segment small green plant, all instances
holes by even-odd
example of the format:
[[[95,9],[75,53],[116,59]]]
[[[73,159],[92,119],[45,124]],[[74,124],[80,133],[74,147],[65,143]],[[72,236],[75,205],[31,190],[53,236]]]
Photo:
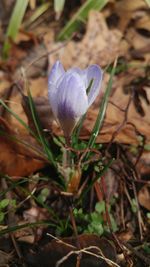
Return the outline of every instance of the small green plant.
[[[43,188],[37,198],[39,202],[43,202],[44,203],[49,195],[49,189],[48,188],[44,188],[44,190]]]
[[[80,222],[80,226],[79,224],[78,229],[79,232],[90,233],[101,235],[105,232],[109,232],[110,230],[107,224],[106,216],[105,214],[106,212],[105,207],[105,203],[106,202],[102,201],[97,203],[96,202],[95,209],[92,213],[84,213],[82,209],[80,207],[79,211],[78,209],[74,209],[74,213],[76,220]],[[116,232],[118,228],[115,220],[112,214],[111,210],[111,206],[109,206],[109,216],[111,223],[111,225],[113,232]]]
[[[14,200],[10,200],[6,198],[7,199],[2,199],[0,202],[0,223],[2,223],[4,221],[5,217],[5,216],[7,213],[6,209],[8,206],[9,205],[13,208],[17,207],[16,206],[16,201]]]

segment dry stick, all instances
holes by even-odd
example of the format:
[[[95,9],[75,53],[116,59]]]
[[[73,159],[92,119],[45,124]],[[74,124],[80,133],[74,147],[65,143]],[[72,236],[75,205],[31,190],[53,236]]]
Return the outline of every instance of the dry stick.
[[[74,246],[66,242],[65,242],[61,239],[60,239],[49,233],[46,234],[51,237],[57,241],[59,243],[74,249],[76,249],[78,248]]]
[[[70,217],[73,228],[77,243],[77,247],[80,251],[81,248],[79,240],[77,228],[75,219],[73,214],[73,210],[72,207],[69,207],[70,215]],[[78,255],[76,265],[76,267],[79,267],[80,266],[80,262],[82,257],[82,253],[81,251]]]
[[[118,105],[111,101],[109,101],[109,103],[116,107],[116,108],[122,112],[126,113],[125,114],[126,119],[124,123],[125,124],[126,123],[127,125],[131,125],[133,127],[136,134],[136,135],[140,135],[143,139],[143,143],[141,149],[142,149],[142,153],[141,150],[137,158],[135,165],[136,166],[139,161],[144,149],[144,146],[146,142],[146,138],[145,135],[142,134],[136,127],[132,122],[128,121],[127,122],[128,116],[128,110],[130,106],[130,103],[127,104],[127,106],[125,109],[120,108]],[[117,133],[118,135],[118,131],[122,130],[120,129],[120,125],[118,130],[117,128]],[[114,133],[115,135],[116,138],[116,132]],[[121,128],[124,126],[124,125],[123,126],[121,122],[122,127]],[[131,95],[131,99],[132,101],[132,97]],[[112,144],[113,139],[111,142]],[[130,98],[129,101],[130,102]],[[129,104],[129,107],[128,105]]]
[[[137,251],[135,247],[134,249],[131,245],[124,242],[123,241],[124,246],[134,254],[138,257],[137,258],[141,259],[143,261],[148,265],[150,266],[150,259],[149,258],[144,256],[141,252]]]
[[[93,256],[100,259],[104,260],[109,266],[120,267],[118,264],[107,258],[105,256],[100,248],[96,246],[90,246],[79,250],[73,251],[71,251],[66,255],[58,261],[57,260],[56,267],[58,267],[65,261],[73,254],[79,255],[80,253],[84,253],[88,255]],[[90,251],[87,250],[91,250],[89,249],[93,249],[97,250],[98,254],[94,253]]]
[[[103,186],[101,186],[101,191],[102,191],[105,203],[105,207],[107,222],[109,229],[116,242],[118,246],[121,250],[123,253],[124,257],[129,265],[130,266],[131,266],[131,262],[132,263],[123,247],[123,246],[120,242],[120,241],[115,234],[112,229],[112,226],[109,214],[109,204],[105,193],[103,189]],[[104,184],[104,180],[103,178],[103,182]]]
[[[29,72],[28,71],[31,66],[42,58],[55,53],[66,46],[70,41],[69,39],[67,42],[66,40],[63,44],[56,48],[43,54],[35,59],[25,68],[25,72]]]
[[[137,178],[131,180],[134,194],[136,202],[137,208],[138,208],[137,215],[139,228],[140,236],[141,241],[143,238],[143,233],[142,226],[144,229],[144,224],[142,218],[139,205],[138,202],[137,194],[136,191],[135,184],[134,184],[136,180],[135,179]],[[127,197],[129,201],[131,206],[132,206],[132,202],[129,194],[125,185],[125,192]],[[125,176],[127,176],[128,175],[124,169],[121,171],[123,171]],[[135,175],[135,172],[133,170],[132,174],[134,178]]]
[[[113,142],[115,138],[118,134],[122,128],[123,128],[126,123],[128,119],[128,112],[130,105],[132,101],[132,95],[130,95],[126,108],[123,110],[124,109],[120,109],[121,111],[125,113],[124,117],[122,122],[117,129],[112,135],[112,137],[108,145],[107,150],[108,152],[110,147],[111,147],[112,143]],[[117,105],[113,103],[114,106],[115,106]],[[110,102],[111,103],[112,105],[112,102]]]
[[[122,111],[126,113],[125,114],[124,119],[120,125],[117,130],[112,136],[111,140],[107,148],[107,152],[108,151],[114,139],[118,133],[127,122],[128,118],[128,112],[132,99],[132,94],[129,99],[128,103],[125,109],[124,110],[119,108],[117,105],[111,102],[111,104],[112,104],[118,108]],[[133,181],[132,180],[133,189],[137,205],[138,209],[138,222],[139,226],[140,236],[141,240],[143,238],[142,225],[142,219],[140,211],[140,208],[138,202],[136,191],[135,185]],[[144,150],[145,140],[145,136],[142,135],[142,136],[144,139],[142,148],[136,160],[134,167],[136,167],[136,166],[140,159]],[[128,124],[132,124],[132,125],[133,126],[134,126],[135,132],[139,134],[139,132],[136,128],[135,125],[133,125],[132,123],[128,123]]]

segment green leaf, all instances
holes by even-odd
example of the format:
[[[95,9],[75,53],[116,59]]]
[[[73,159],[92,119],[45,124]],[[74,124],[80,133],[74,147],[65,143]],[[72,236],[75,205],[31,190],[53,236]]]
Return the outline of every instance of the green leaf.
[[[93,221],[88,225],[88,229],[90,233],[94,233],[100,235],[102,235],[104,231],[103,225],[99,222],[99,224],[96,220],[95,222]]]
[[[113,232],[116,232],[118,229],[117,224],[113,216],[111,216],[113,215],[109,213],[109,215],[110,219]]]
[[[9,38],[12,38],[10,39],[15,40],[16,37],[21,24],[23,18],[28,4],[29,0],[17,0],[11,16],[8,27],[6,34],[6,40],[3,47],[3,57],[6,58],[7,58],[10,48],[11,44],[10,46]]]
[[[131,202],[131,208],[133,212],[133,213],[137,213],[138,209],[136,200],[133,198]]]
[[[44,188],[44,190],[43,188],[38,196],[38,200],[41,202],[45,202],[49,194],[49,189],[48,188]]]
[[[105,202],[103,201],[96,203],[95,210],[100,214],[103,212],[105,212]]]
[[[45,3],[44,3],[37,8],[36,8],[35,12],[30,16],[32,17],[28,17],[28,19],[23,23],[23,27],[28,27],[36,20],[44,13],[46,12],[51,5],[51,3],[49,2]]]
[[[60,41],[61,40],[65,40],[71,37],[72,34],[77,31],[82,23],[83,22],[85,22],[88,16],[90,10],[94,9],[95,10],[100,10],[105,6],[108,1],[109,0],[87,0],[82,6],[79,10],[67,24],[62,30],[58,36],[58,38],[56,38]]]
[[[3,209],[7,207],[9,203],[9,199],[4,199],[0,201],[0,209]]]
[[[0,223],[4,221],[5,214],[4,213],[0,211]]]

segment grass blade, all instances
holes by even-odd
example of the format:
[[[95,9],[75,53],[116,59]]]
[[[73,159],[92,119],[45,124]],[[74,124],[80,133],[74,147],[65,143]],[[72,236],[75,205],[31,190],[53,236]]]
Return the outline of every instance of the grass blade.
[[[29,104],[33,120],[38,134],[39,139],[41,143],[48,158],[55,167],[56,165],[56,164],[54,160],[53,156],[50,150],[49,145],[43,133],[43,129],[42,129],[40,121],[38,117],[34,103],[29,89],[28,87],[28,92]]]
[[[107,106],[108,102],[108,100],[112,87],[113,77],[115,73],[117,61],[117,59],[114,63],[111,73],[109,81],[103,98],[99,111],[96,121],[91,134],[88,144],[88,148],[92,148],[94,145],[97,137],[102,126],[104,119]],[[86,155],[86,161],[89,154],[89,151]]]
[[[145,0],[145,1],[150,8],[150,0]]]
[[[71,37],[73,33],[77,31],[83,21],[84,23],[87,18],[90,10],[94,9],[95,10],[100,10],[107,4],[108,0],[97,0],[95,1],[91,0],[87,0],[82,6],[79,10],[67,24],[62,30],[59,34],[57,40],[60,41],[65,40]]]
[[[42,222],[28,223],[26,223],[21,225],[11,226],[5,229],[1,230],[0,231],[0,236],[13,232],[17,231],[21,229],[27,228],[31,227],[29,228],[39,227],[40,225],[44,225],[54,227],[56,227],[56,225],[52,223],[44,221],[40,221]]]
[[[15,142],[15,143],[24,145],[24,147],[26,147],[30,148],[33,152],[34,154],[35,152],[35,159],[37,155],[39,160],[40,159],[47,161],[47,158],[45,154],[43,153],[45,152],[43,152],[28,142],[28,143],[20,139],[16,136],[14,135],[10,135],[8,134],[4,131],[0,130],[0,136],[4,136],[9,140]]]
[[[37,141],[38,143],[42,144],[45,152],[47,156],[49,161],[55,166],[56,166],[55,162],[48,146],[47,140],[43,137],[42,132],[42,128],[39,127],[40,123],[39,121],[37,122],[38,119],[32,97],[31,98],[31,93],[29,96],[29,102],[33,119],[37,130],[38,136],[37,136],[27,124],[14,112],[0,99],[0,104],[4,107],[5,107],[7,111],[17,119],[21,125],[25,127],[26,131],[27,129],[29,133],[32,134]]]
[[[72,138],[72,145],[74,148],[74,145],[78,143],[78,141],[81,129],[82,129],[83,124],[86,117],[86,114],[84,114],[80,120],[79,123],[76,127],[73,133]]]
[[[51,3],[49,2],[45,3],[44,3],[37,8],[36,9],[34,13],[33,13],[31,17],[30,17],[23,23],[23,27],[27,28],[28,27],[35,21],[44,13],[48,10],[51,5]]]
[[[8,57],[8,54],[11,46],[9,40],[10,37],[13,40],[15,40],[16,37],[22,21],[24,15],[28,4],[29,0],[17,0],[10,19],[8,27],[6,34],[6,40],[3,47],[3,57],[6,58]]]
[[[36,138],[35,134],[32,130],[19,116],[5,104],[1,98],[0,101],[0,105],[2,105],[12,116],[13,114],[13,118],[14,116],[16,120],[30,133],[37,139],[37,136]]]

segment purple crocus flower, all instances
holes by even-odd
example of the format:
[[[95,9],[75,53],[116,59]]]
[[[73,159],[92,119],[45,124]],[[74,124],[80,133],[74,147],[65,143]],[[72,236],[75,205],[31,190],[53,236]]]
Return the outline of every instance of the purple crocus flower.
[[[84,115],[89,107],[94,101],[98,94],[99,93],[102,79],[102,72],[101,68],[97,65],[92,65],[87,68],[83,70],[76,68],[72,68],[66,71],[64,69],[62,65],[59,61],[56,61],[51,70],[48,79],[48,94],[51,107],[56,119],[58,120],[64,132],[65,137],[70,137],[73,130],[76,124],[83,114]],[[87,89],[91,83],[89,93]]]

